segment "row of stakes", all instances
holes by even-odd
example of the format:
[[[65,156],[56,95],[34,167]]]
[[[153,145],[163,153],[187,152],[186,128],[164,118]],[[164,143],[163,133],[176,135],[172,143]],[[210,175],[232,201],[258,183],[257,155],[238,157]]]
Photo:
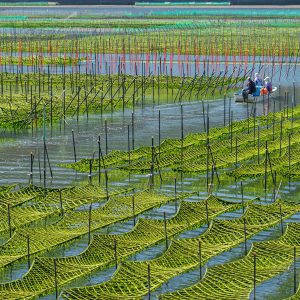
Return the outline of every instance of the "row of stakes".
[[[209,142],[209,131],[210,127],[209,108],[209,104],[207,104],[206,113],[204,103],[202,100],[202,113],[204,130],[207,134],[207,162],[211,157],[212,163],[212,174],[216,174],[217,179],[220,184],[220,180],[214,158]],[[254,123],[253,138],[254,146],[257,142],[258,153],[257,158],[258,163],[260,163],[260,126],[258,121],[256,121],[256,103],[252,104],[252,108],[250,113],[248,102],[247,104],[248,133],[250,133],[249,122],[251,116],[253,116]],[[132,112],[131,119],[131,133],[130,130],[130,125],[127,125],[128,162],[131,163],[130,151],[135,149],[135,121],[134,112]],[[288,117],[290,110],[292,114],[292,122],[294,121],[293,114],[295,104],[294,97],[290,108],[289,110],[288,97],[288,92],[285,92],[283,111],[280,122],[280,154],[281,152],[281,143],[283,136],[282,130],[283,118]],[[50,177],[53,178],[53,174],[48,153],[45,137],[44,140],[43,146],[44,154],[44,186],[46,189],[46,166],[48,162]],[[152,161],[150,169],[150,178],[153,182],[154,170],[154,166],[157,165],[161,181],[162,183],[162,177],[159,166],[157,155],[154,150],[154,139],[152,136]],[[231,152],[233,149],[234,140],[233,129],[233,113],[231,109],[231,99],[229,99],[229,105],[228,114],[229,118],[228,129],[228,133],[231,143]],[[100,135],[98,141],[98,182],[100,185],[101,171],[101,163],[106,173],[106,167],[104,162],[103,153],[101,146]],[[106,118],[104,122],[105,148],[105,154],[108,155],[108,126]],[[181,137],[182,143],[184,138],[184,124],[183,107],[181,104],[180,109]],[[31,152],[30,159],[30,164],[29,183],[33,184],[33,165],[34,157]],[[161,113],[159,109],[158,116],[158,142],[159,148],[161,143]],[[74,132],[72,129],[72,139],[74,158],[75,163],[77,162],[77,158]],[[226,116],[227,112],[226,105],[226,98],[224,98],[223,114],[224,118],[224,126],[226,126]],[[237,136],[235,139],[235,143],[236,169],[238,164],[238,153]],[[90,171],[88,176],[90,184],[92,182],[92,167],[94,159],[90,159]],[[208,187],[209,181],[210,166],[207,163],[206,181],[207,188]],[[271,169],[272,167],[268,150],[267,141],[266,144],[266,153],[267,161]],[[274,129],[275,119],[273,114],[273,118],[267,126],[267,129],[269,125],[273,127],[273,141],[274,139],[275,133]],[[42,179],[40,156],[38,152],[38,160],[40,179]],[[275,99],[273,102],[273,113],[275,112]],[[288,148],[290,153],[290,134],[289,137],[289,144]],[[265,173],[265,178],[266,180],[267,166],[266,164]],[[183,145],[182,147],[181,158],[183,155]],[[271,170],[273,181],[274,182],[273,172]],[[271,103],[268,97],[268,105]],[[267,182],[265,179],[265,191]],[[289,168],[290,166],[290,158],[289,160]],[[160,149],[158,155],[160,155]],[[95,156],[95,151],[93,157]]]
[[[78,120],[81,109],[89,118],[90,105],[98,103],[94,111],[100,109],[101,116],[108,107],[113,112],[118,104],[122,101],[122,111],[128,105],[132,106],[133,112],[141,97],[141,105],[144,106],[146,95],[151,87],[152,101],[154,106],[156,101],[160,102],[160,76],[157,77],[157,87],[155,87],[155,80],[153,76],[151,81],[147,83],[144,75],[139,85],[135,78],[131,79],[125,87],[125,79],[122,75],[118,78],[112,79],[109,75],[108,85],[105,90],[103,83],[101,88],[96,89],[96,77],[94,82],[90,81],[90,84],[86,83],[85,87],[80,87],[75,83],[75,88],[71,95],[71,100],[67,104],[66,97],[66,86],[63,82],[62,90],[56,94],[53,93],[52,80],[48,74],[48,83],[49,95],[48,100],[41,96],[41,83],[39,75],[39,84],[38,95],[34,95],[32,86],[27,82],[23,83],[26,101],[30,102],[31,108],[27,118],[24,122],[31,122],[32,127],[37,126],[38,108],[42,105],[49,108],[49,120],[52,128],[53,122],[53,111],[56,105],[60,105],[61,109],[60,121],[60,125],[65,124],[66,115],[70,113],[73,118],[76,114]],[[183,77],[176,95],[174,93],[174,88],[173,84],[171,85],[172,99],[176,102],[180,102],[185,99],[191,99],[194,90],[196,100],[197,99],[205,97],[209,91],[209,86],[216,81],[224,81],[227,72],[222,73],[220,72],[213,81],[212,76],[210,78],[206,88],[202,87],[201,83],[206,75],[204,73],[200,76],[196,75],[190,83],[186,83],[186,77]],[[169,83],[173,82],[172,76],[166,83],[167,99],[169,99]],[[53,100],[55,96],[61,99],[61,103],[57,104]],[[14,90],[10,81],[9,90],[12,100],[12,91]],[[108,103],[104,105],[103,101],[106,96],[110,99]],[[253,68],[241,76],[245,77],[249,73],[253,73]],[[69,112],[68,111],[75,102],[77,107]],[[227,85],[223,93],[226,94],[231,85]],[[216,85],[211,92],[213,95],[217,89]],[[3,79],[2,77],[2,96],[4,92]],[[15,113],[11,110],[9,115],[14,116]],[[14,89],[18,90],[18,81]],[[197,90],[194,89],[197,84],[200,84]],[[235,71],[228,77],[232,78]],[[118,88],[113,92],[115,86]],[[238,82],[236,80],[234,87]],[[42,75],[43,80],[46,79]],[[42,85],[44,88],[44,80]],[[22,89],[23,92],[23,85],[21,85]]]
[[[91,235],[91,224],[92,220],[91,219],[92,203],[89,208],[89,212],[88,233],[88,242],[90,245]],[[8,218],[9,230],[10,238],[12,235],[11,221],[10,210],[10,205],[8,205]],[[28,267],[30,267],[30,240],[28,235],[27,239],[28,255]],[[165,235],[166,243],[166,248],[168,248],[168,240],[166,222],[166,216],[164,212]],[[247,253],[247,249],[246,228],[246,224],[244,219],[245,244],[245,254]],[[61,192],[60,190],[60,201],[61,215],[63,216],[64,213],[63,208],[63,204]],[[134,195],[132,199],[134,225],[135,223],[135,218],[134,199]],[[280,211],[281,221],[280,219],[281,227],[281,231],[283,235],[283,223],[282,219],[281,206],[280,207]],[[116,247],[117,245],[115,240],[114,244],[115,252],[116,267],[117,265],[117,256]],[[107,173],[105,171],[106,177],[106,186],[107,196],[108,194],[107,177]],[[206,205],[207,219],[207,223],[209,227],[208,209]],[[32,172],[33,160],[33,156],[31,153],[31,170]],[[243,202],[243,185],[241,182],[241,186],[242,200]],[[56,287],[56,292],[58,296],[57,281],[55,285]],[[176,178],[175,180],[175,196],[176,194]],[[76,154],[75,147],[74,148],[75,157],[76,159]],[[150,264],[149,266],[149,277],[150,275]],[[212,184],[212,180],[210,183],[210,188]],[[276,194],[277,195],[278,195],[278,191],[280,187],[279,187]],[[254,259],[256,259],[256,257],[254,254]],[[75,141],[75,139],[73,138],[73,141]],[[244,210],[244,205],[243,207],[243,212]],[[199,254],[200,258],[202,256]],[[56,264],[56,260],[55,261],[55,265],[57,265]],[[55,271],[57,267],[55,266]],[[73,132],[73,136],[74,137],[74,133]],[[31,175],[32,177],[32,173],[31,171]],[[201,277],[199,278],[202,278],[202,274]],[[276,200],[276,195],[275,197]],[[206,204],[207,206],[207,201]],[[199,252],[200,253],[200,249]]]

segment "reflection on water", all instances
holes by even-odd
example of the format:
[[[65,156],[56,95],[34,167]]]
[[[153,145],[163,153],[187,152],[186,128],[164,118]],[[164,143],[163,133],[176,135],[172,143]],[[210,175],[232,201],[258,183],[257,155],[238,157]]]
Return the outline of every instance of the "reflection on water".
[[[11,64],[9,59],[4,64],[4,59],[0,65],[0,72],[5,72],[17,74],[35,73],[56,74],[69,74],[78,73],[98,75],[101,74],[121,74],[145,76],[155,76],[159,75],[189,77],[200,76],[203,74],[210,76],[211,75],[222,78],[223,76],[232,78],[250,76],[254,77],[254,73],[259,72],[264,79],[268,75],[274,84],[291,85],[294,81],[298,82],[300,78],[300,74],[298,57],[291,57],[287,56],[283,59],[278,57],[264,57],[256,56],[251,63],[243,64],[242,61],[250,58],[241,56],[227,56],[229,57],[219,56],[212,57],[209,55],[184,55],[156,53],[138,53],[132,54],[122,53],[55,53],[41,52],[34,54],[22,51],[22,59],[28,59],[28,63],[21,64],[17,63]],[[19,59],[21,54],[14,52],[8,53],[0,51],[0,57],[10,56],[12,58]],[[64,58],[74,60],[72,64],[55,63],[51,64],[50,62],[60,58],[64,62]],[[50,64],[43,64],[39,61],[41,57],[48,60]]]
[[[53,180],[48,179],[47,185],[57,186],[70,184],[74,181],[86,180],[87,176],[69,169],[65,169],[57,166],[58,163],[65,163],[74,161],[71,130],[74,129],[77,159],[92,157],[93,153],[98,151],[97,139],[100,134],[102,148],[110,151],[114,149],[127,150],[128,125],[132,125],[132,111],[126,110],[123,112],[115,112],[111,114],[97,115],[81,116],[77,122],[76,118],[67,120],[61,128],[58,123],[51,128],[46,128],[46,139],[53,176]],[[43,168],[43,161],[42,128],[35,131],[28,130],[20,132],[5,131],[1,136],[10,137],[6,142],[2,141],[0,148],[1,155],[0,160],[0,184],[6,184],[18,182],[27,183],[30,163],[30,155],[32,151],[35,157],[34,164],[34,181],[37,185],[40,181],[39,174],[39,165]],[[179,104],[166,104],[153,107],[136,108],[134,114],[134,146],[150,145],[152,136],[156,144],[158,143],[158,116],[160,110],[161,122],[161,140],[168,137],[173,138],[180,138],[180,128],[181,124],[180,109]],[[210,127],[227,125],[229,121],[229,111],[231,111],[234,120],[244,119],[255,110],[257,115],[262,115],[270,111],[277,111],[283,108],[283,103],[278,100],[266,101],[255,104],[237,104],[231,99],[212,101],[204,101],[205,111],[209,110],[210,122]],[[203,107],[201,102],[183,103],[184,129],[184,134],[203,131]],[[281,93],[288,91],[291,96],[293,93],[293,88],[286,86],[281,86]],[[105,142],[105,120],[107,120],[107,146]],[[129,137],[132,141],[132,131]],[[295,92],[298,94],[298,87]]]

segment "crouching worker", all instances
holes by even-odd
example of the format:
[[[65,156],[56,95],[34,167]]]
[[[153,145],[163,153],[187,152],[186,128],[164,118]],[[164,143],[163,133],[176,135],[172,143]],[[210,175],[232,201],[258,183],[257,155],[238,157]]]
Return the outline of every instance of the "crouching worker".
[[[260,96],[268,95],[269,94],[267,89],[268,88],[264,87],[260,90]]]
[[[272,85],[271,81],[269,77],[267,77],[263,80],[265,81],[265,85],[264,85],[267,90],[269,94],[272,93]]]
[[[247,87],[244,89],[243,89],[242,93],[244,101],[247,101],[248,99],[248,95],[251,94],[255,93],[256,91],[256,86],[254,81],[249,77],[247,79]]]

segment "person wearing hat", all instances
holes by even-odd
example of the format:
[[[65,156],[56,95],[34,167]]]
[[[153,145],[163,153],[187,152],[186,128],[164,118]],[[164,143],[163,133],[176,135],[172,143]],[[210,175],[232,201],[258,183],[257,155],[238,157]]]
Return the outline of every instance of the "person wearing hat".
[[[248,95],[251,94],[255,93],[256,91],[256,86],[254,81],[249,77],[247,79],[247,88],[243,89],[242,93],[244,101],[248,100]]]
[[[256,86],[263,86],[263,82],[262,78],[261,78],[259,73],[255,73],[255,77],[254,81]]]
[[[269,77],[267,77],[263,80],[265,81],[265,86],[268,91],[269,94],[272,93],[272,85],[271,81]]]

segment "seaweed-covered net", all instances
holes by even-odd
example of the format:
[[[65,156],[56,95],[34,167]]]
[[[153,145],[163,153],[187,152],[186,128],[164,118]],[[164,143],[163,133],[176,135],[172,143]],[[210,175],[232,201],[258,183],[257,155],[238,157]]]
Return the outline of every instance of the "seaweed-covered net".
[[[244,227],[246,222],[246,236],[248,238],[262,230],[274,225],[279,222],[281,217],[286,218],[297,211],[299,211],[300,206],[277,201],[276,203],[266,206],[253,204],[249,206],[244,216],[234,220],[214,220],[208,231],[198,238],[174,240],[167,251],[160,257],[154,260],[138,262],[125,262],[121,264],[111,280],[98,285],[87,287],[69,289],[63,292],[63,298],[70,299],[116,299],[118,298],[127,299],[139,298],[148,293],[148,268],[150,267],[151,273],[150,290],[154,290],[173,277],[179,274],[196,267],[199,265],[199,242],[201,243],[202,255],[202,264],[212,257],[235,246],[244,241],[245,235]],[[299,242],[298,236],[292,238]],[[297,233],[294,229],[293,233]]]
[[[51,248],[65,242],[69,241],[86,233],[117,222],[129,218],[133,216],[132,200],[132,196],[116,196],[108,200],[105,205],[91,210],[91,214],[88,210],[75,210],[68,213],[59,221],[51,225],[29,228],[21,228],[15,231],[11,238],[4,244],[0,246],[0,267],[6,266],[16,260],[26,256],[28,250],[27,243],[28,237],[30,240],[30,253],[37,253]],[[159,206],[170,201],[174,201],[176,197],[169,197],[151,192],[145,191],[135,194],[135,214],[139,214],[157,206]],[[188,196],[188,194],[177,195],[177,199]]]
[[[33,186],[28,187],[15,192],[3,193],[2,196],[2,205],[0,205],[0,234],[3,234],[9,230],[13,230],[30,224],[36,221],[44,219],[53,215],[62,215],[79,206],[89,203],[103,201],[108,197],[127,192],[131,189],[115,189],[108,192],[97,186],[87,185],[88,186],[66,188],[59,190],[58,189],[46,190]],[[8,209],[8,203],[10,206]]]
[[[254,287],[254,258],[256,266],[256,274],[255,281],[257,285],[283,272],[289,268],[294,259],[294,253],[296,253],[296,258],[300,256],[299,252],[300,248],[300,224],[296,223],[289,223],[283,236],[277,239],[269,241],[254,243],[249,253],[244,258],[225,264],[216,266],[208,269],[203,280],[193,286],[180,290],[176,292],[163,295],[160,299],[248,299]]]
[[[114,249],[116,242],[117,256],[118,262],[129,256],[164,239],[165,237],[164,224],[164,220],[144,219],[139,219],[135,228],[130,232],[120,235],[95,235],[90,245],[84,252],[77,256],[61,258],[56,258],[57,270],[57,282],[60,286],[80,276],[87,274],[96,269],[104,268],[115,262],[116,259]],[[173,218],[166,220],[167,235],[170,237],[185,230],[200,226],[207,222],[206,206],[209,220],[222,213],[237,208],[241,204],[232,203],[223,201],[211,195],[206,201],[196,202],[182,202],[179,211]],[[34,262],[28,273],[21,279],[13,282],[0,285],[0,297],[5,298],[23,298],[36,296],[52,289],[54,284],[54,258],[37,257]]]
[[[222,128],[213,128],[207,133],[190,134],[182,139],[167,139],[157,146],[153,147],[142,147],[128,152],[114,150],[99,160],[84,159],[76,163],[63,165],[81,171],[89,171],[91,160],[93,172],[100,168],[117,168],[134,173],[149,172],[154,168],[154,170],[169,169],[182,172],[191,173],[207,172],[213,166],[219,169],[231,169],[226,173],[236,178],[261,176],[266,173],[270,173],[272,169],[282,176],[298,177],[297,167],[300,163],[299,152],[300,123],[297,119],[300,114],[300,107],[296,107],[290,110],[285,110],[265,116],[258,117],[232,123]]]
[[[44,194],[44,189],[39,187],[33,186],[32,185],[25,188],[14,191],[11,191],[13,190],[7,188],[0,191],[0,203],[3,204],[8,205],[8,203],[11,207],[15,206],[20,205],[29,201],[30,201],[39,196],[43,196]]]

